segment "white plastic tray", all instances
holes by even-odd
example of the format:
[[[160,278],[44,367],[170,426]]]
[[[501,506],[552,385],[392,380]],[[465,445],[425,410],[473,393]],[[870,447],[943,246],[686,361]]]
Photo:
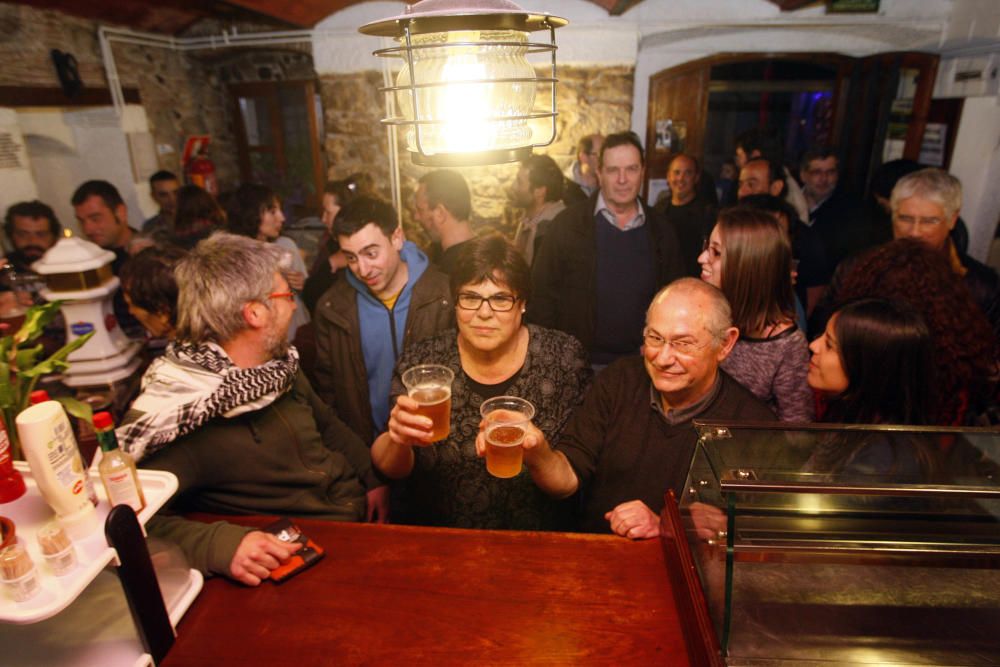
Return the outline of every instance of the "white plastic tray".
[[[26,463],[18,461],[14,464],[24,477],[28,491],[18,500],[0,505],[0,514],[14,520],[18,540],[29,552],[41,576],[42,590],[29,600],[18,603],[0,591],[0,622],[23,624],[34,623],[49,618],[66,608],[108,564],[116,560],[116,552],[108,545],[103,532],[104,522],[111,508],[98,475],[94,471],[90,473],[100,500],[96,508],[101,528],[85,539],[74,542],[78,562],[74,570],[63,576],[57,577],[49,570],[35,538],[36,531],[55,516],[43,499]],[[146,501],[146,507],[137,515],[142,525],[169,500],[178,488],[177,479],[172,473],[152,470],[138,470]]]
[[[41,622],[29,625],[0,624],[0,664],[21,667],[152,667],[152,657],[145,653],[118,578],[106,567],[71,605],[61,613]],[[191,602],[202,588],[203,580],[198,570],[189,570],[186,581],[181,581],[183,574],[175,571],[169,573],[172,584],[179,587],[173,594],[164,593],[170,618],[175,627]],[[162,589],[165,583],[162,572],[157,571]]]

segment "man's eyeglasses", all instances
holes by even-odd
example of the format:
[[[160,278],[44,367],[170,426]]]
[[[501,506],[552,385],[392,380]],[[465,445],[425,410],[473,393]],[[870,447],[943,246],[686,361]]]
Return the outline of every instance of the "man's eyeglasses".
[[[908,226],[916,225],[920,227],[927,228],[935,227],[945,222],[944,219],[940,217],[921,217],[906,215],[898,215],[894,218],[896,222]]]
[[[278,292],[269,294],[267,297],[268,300],[275,299],[286,299],[290,301],[294,301],[296,294],[295,290],[291,290],[286,292]]]
[[[670,346],[676,355],[688,357],[692,356],[699,351],[707,346],[711,341],[700,343],[692,339],[679,339],[669,340],[665,339],[659,334],[651,329],[646,328],[643,333],[643,337],[645,346],[654,350],[659,350],[666,346]]]
[[[484,302],[488,302],[492,311],[497,312],[506,312],[511,311],[518,300],[514,295],[500,293],[487,297],[475,293],[467,292],[458,294],[457,303],[460,309],[474,311],[478,310]]]

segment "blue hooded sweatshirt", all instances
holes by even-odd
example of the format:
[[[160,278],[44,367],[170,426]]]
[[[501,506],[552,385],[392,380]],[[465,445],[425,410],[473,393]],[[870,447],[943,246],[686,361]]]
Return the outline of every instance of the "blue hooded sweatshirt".
[[[389,402],[392,375],[397,359],[402,352],[406,323],[414,285],[423,274],[429,263],[425,254],[412,242],[406,240],[400,253],[402,261],[406,262],[408,270],[408,280],[396,301],[391,312],[351,271],[346,272],[347,280],[357,293],[358,312],[360,323],[361,344],[367,376],[369,395],[376,434],[386,431],[390,409]]]

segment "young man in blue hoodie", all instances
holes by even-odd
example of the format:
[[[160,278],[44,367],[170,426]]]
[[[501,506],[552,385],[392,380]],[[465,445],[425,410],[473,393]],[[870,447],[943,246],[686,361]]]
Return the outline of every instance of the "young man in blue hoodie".
[[[389,399],[391,379],[396,360],[408,343],[438,334],[454,326],[454,310],[447,276],[429,264],[427,257],[412,242],[406,241],[392,205],[374,198],[362,196],[341,209],[334,222],[333,231],[347,259],[349,271],[320,298],[314,314],[317,348],[317,392],[369,446],[386,427],[390,410]]]

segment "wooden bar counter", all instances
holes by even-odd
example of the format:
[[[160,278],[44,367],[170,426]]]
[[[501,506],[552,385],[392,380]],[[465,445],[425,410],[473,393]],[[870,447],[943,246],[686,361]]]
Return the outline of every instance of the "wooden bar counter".
[[[326,556],[319,564],[279,586],[267,581],[251,589],[221,578],[211,579],[179,625],[177,641],[162,664],[168,666],[212,665],[455,664],[687,665],[695,663],[685,633],[660,539],[633,542],[619,537],[557,533],[482,531],[308,521],[297,522],[306,534],[326,549]],[[270,519],[226,518],[249,525],[262,525]]]

